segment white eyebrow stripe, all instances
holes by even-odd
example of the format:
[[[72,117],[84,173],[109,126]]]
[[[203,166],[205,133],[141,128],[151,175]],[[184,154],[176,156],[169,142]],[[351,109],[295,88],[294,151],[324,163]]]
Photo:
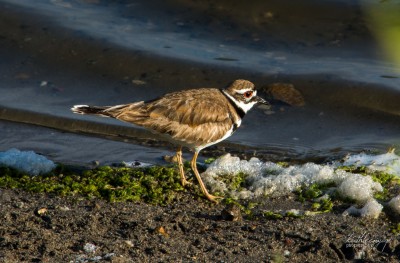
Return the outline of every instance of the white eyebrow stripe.
[[[254,93],[255,95],[257,91],[253,89],[249,88],[249,89],[238,90],[234,90],[239,94],[243,94],[249,91],[255,92]]]

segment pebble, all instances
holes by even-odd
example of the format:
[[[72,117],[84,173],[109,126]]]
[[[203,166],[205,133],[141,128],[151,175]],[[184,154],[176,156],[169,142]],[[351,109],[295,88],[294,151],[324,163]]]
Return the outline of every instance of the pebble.
[[[169,234],[168,234],[163,226],[158,227],[156,229],[157,233],[163,235],[165,237],[169,237]]]
[[[240,207],[234,204],[228,204],[221,212],[221,216],[223,220],[234,221],[241,221],[242,219],[241,210],[240,212]]]
[[[17,208],[24,208],[25,207],[25,203],[23,202],[17,202],[17,204],[16,202],[14,206]]]
[[[133,81],[132,79],[132,84],[137,85],[144,85],[147,83],[145,81],[134,79]]]
[[[125,240],[124,243],[129,247],[134,247],[134,245],[132,241],[130,240]]]
[[[56,207],[61,211],[70,211],[71,209],[69,207],[65,206],[58,206],[60,207]]]
[[[40,208],[35,211],[37,215],[41,216],[42,215],[46,214],[48,210],[46,209],[48,208],[43,208],[45,207],[41,208]]]
[[[177,163],[178,161],[178,159],[176,155],[171,156],[167,155],[165,155],[164,157],[163,155],[163,159],[167,162],[172,163]]]
[[[97,247],[97,246],[91,243],[86,243],[83,248],[83,250],[87,253],[94,253],[96,251]]]

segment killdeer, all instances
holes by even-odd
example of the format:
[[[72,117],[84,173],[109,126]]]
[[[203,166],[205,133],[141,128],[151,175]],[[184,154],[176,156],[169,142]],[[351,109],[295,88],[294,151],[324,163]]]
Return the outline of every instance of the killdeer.
[[[253,83],[246,80],[236,80],[225,89],[205,88],[186,90],[170,93],[153,100],[113,106],[99,106],[77,105],[70,109],[75,113],[95,115],[115,118],[122,121],[141,126],[159,134],[167,140],[179,146],[177,152],[178,165],[182,184],[184,187],[188,182],[185,177],[182,160],[182,147],[187,147],[195,151],[191,162],[191,167],[200,185],[203,194],[211,201],[215,201],[220,197],[209,194],[203,182],[197,169],[196,162],[199,152],[203,149],[219,142],[231,136],[241,124],[242,119],[253,106],[259,103],[270,105],[265,100],[257,96],[257,92]]]

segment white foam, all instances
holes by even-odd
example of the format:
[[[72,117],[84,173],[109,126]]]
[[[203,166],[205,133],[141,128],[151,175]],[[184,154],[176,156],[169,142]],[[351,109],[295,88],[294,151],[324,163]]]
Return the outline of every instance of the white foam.
[[[370,176],[365,176],[357,174],[349,174],[343,181],[339,186],[337,190],[339,194],[343,197],[352,199],[359,203],[364,203],[373,197],[373,193],[384,191],[380,183],[374,182]]]
[[[345,157],[344,160],[343,165],[348,166],[357,166],[355,167],[365,166],[372,171],[380,171],[390,173],[395,175],[400,176],[400,157],[392,151],[384,154],[376,155],[369,155],[365,153],[358,154]]]
[[[359,209],[354,206],[352,206],[346,210],[343,214],[344,216],[349,215],[365,217],[370,218],[378,218],[383,208],[383,206],[375,200],[376,199],[370,198],[363,207]]]
[[[0,152],[0,166],[4,166],[13,168],[20,171],[25,172],[31,175],[36,175],[40,174],[47,173],[53,170],[56,166],[54,162],[41,155],[39,155],[32,151],[21,151],[17,149],[11,149],[5,152]]]
[[[261,162],[258,158],[253,158],[248,161],[233,157],[229,154],[224,155],[211,164],[202,175],[205,181],[212,192],[224,192],[234,197],[243,199],[264,196],[283,196],[298,189],[303,186],[309,186],[313,184],[333,184],[333,188],[329,194],[336,193],[341,197],[353,200],[355,204],[363,206],[361,209],[354,207],[349,208],[348,214],[354,214],[367,217],[377,218],[382,210],[382,205],[377,202],[373,197],[375,193],[383,191],[382,185],[378,182],[374,182],[371,176],[351,173],[339,168],[342,166],[364,166],[371,171],[382,171],[400,176],[400,157],[390,151],[389,153],[373,156],[374,155],[360,154],[346,157],[344,161],[339,161],[321,165],[313,163],[308,163],[301,165],[293,165],[285,167],[273,162]],[[243,173],[247,174],[245,188],[238,191],[230,191],[225,183],[220,177],[233,176],[239,173]],[[397,213],[400,214],[400,197],[398,196],[390,201],[388,205]]]
[[[388,202],[388,206],[392,209],[391,210],[399,215],[400,215],[400,195],[397,196],[393,198]]]
[[[266,195],[273,196],[281,196],[293,191],[302,186],[308,186],[314,183],[321,184],[325,184],[332,183],[340,187],[339,193],[343,196],[362,202],[372,197],[373,193],[378,191],[382,191],[382,187],[379,183],[373,182],[371,178],[367,176],[356,175],[337,168],[333,165],[320,165],[312,163],[307,163],[303,165],[294,165],[285,168],[278,164],[270,162],[261,162],[258,158],[253,158],[249,161],[241,160],[237,157],[232,157],[229,153],[214,161],[203,174],[204,181],[207,182],[212,191],[223,192],[228,192],[227,187],[223,182],[219,180],[219,176],[224,175],[228,175],[235,176],[235,174],[242,172],[249,175],[246,179],[246,183],[248,187],[240,192],[231,192],[228,194],[241,198],[248,198]]]

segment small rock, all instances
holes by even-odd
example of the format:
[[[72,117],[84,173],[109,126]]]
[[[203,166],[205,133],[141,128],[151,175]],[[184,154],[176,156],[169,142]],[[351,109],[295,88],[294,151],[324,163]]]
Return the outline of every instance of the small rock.
[[[159,226],[161,227],[157,227],[156,230],[157,233],[163,235],[165,237],[169,237],[169,234],[168,234],[163,226]]]
[[[103,259],[101,256],[96,256],[94,257],[89,259],[89,261],[97,262]]]
[[[134,245],[132,241],[130,240],[125,240],[124,243],[129,247],[134,247]]]
[[[13,205],[17,208],[24,208],[25,207],[25,203],[23,202],[18,202]]]
[[[115,253],[108,253],[104,255],[103,258],[104,259],[112,259],[110,258],[115,257]]]
[[[135,160],[136,161],[124,161],[121,163],[116,163],[112,166],[121,167],[137,168],[139,167],[143,168],[144,167],[149,167],[154,166],[154,164],[148,163],[143,162]]]
[[[77,255],[75,261],[72,262],[81,263],[88,262],[88,259],[86,255],[80,254],[82,255]]]
[[[274,13],[270,11],[265,12],[263,13],[263,17],[267,19],[273,19],[274,17]]]
[[[147,83],[145,81],[134,79],[133,81],[132,79],[132,84],[137,85],[144,85]]]
[[[283,254],[284,254],[285,258],[286,257],[290,256],[291,253],[289,252],[291,251],[285,250]]]
[[[38,215],[41,216],[47,213],[48,209],[47,211],[47,208],[43,207],[44,208],[39,208],[34,212]]]
[[[262,104],[258,106],[259,109],[264,110],[270,110],[271,107],[268,105]]]
[[[70,211],[71,209],[69,207],[65,206],[60,206],[57,208],[61,211]]]
[[[97,246],[91,243],[86,243],[83,248],[83,250],[87,253],[94,253],[96,251],[97,247]]]
[[[166,154],[163,158],[166,162],[173,163],[177,163],[178,161],[178,159],[176,155],[171,156],[167,155]]]
[[[26,73],[20,72],[22,73],[17,73],[15,76],[16,79],[20,79],[22,80],[29,79],[30,77],[30,75]]]
[[[223,220],[234,221],[241,221],[242,219],[241,211],[239,206],[235,204],[230,204],[224,208],[221,213],[221,216]]]
[[[296,89],[295,89],[293,84],[285,83],[273,83],[264,88],[265,92],[269,94],[273,99],[286,103],[292,106],[304,106],[305,102],[304,98],[300,92]]]
[[[294,240],[290,238],[285,238],[284,242],[286,246],[292,246],[294,244]]]

